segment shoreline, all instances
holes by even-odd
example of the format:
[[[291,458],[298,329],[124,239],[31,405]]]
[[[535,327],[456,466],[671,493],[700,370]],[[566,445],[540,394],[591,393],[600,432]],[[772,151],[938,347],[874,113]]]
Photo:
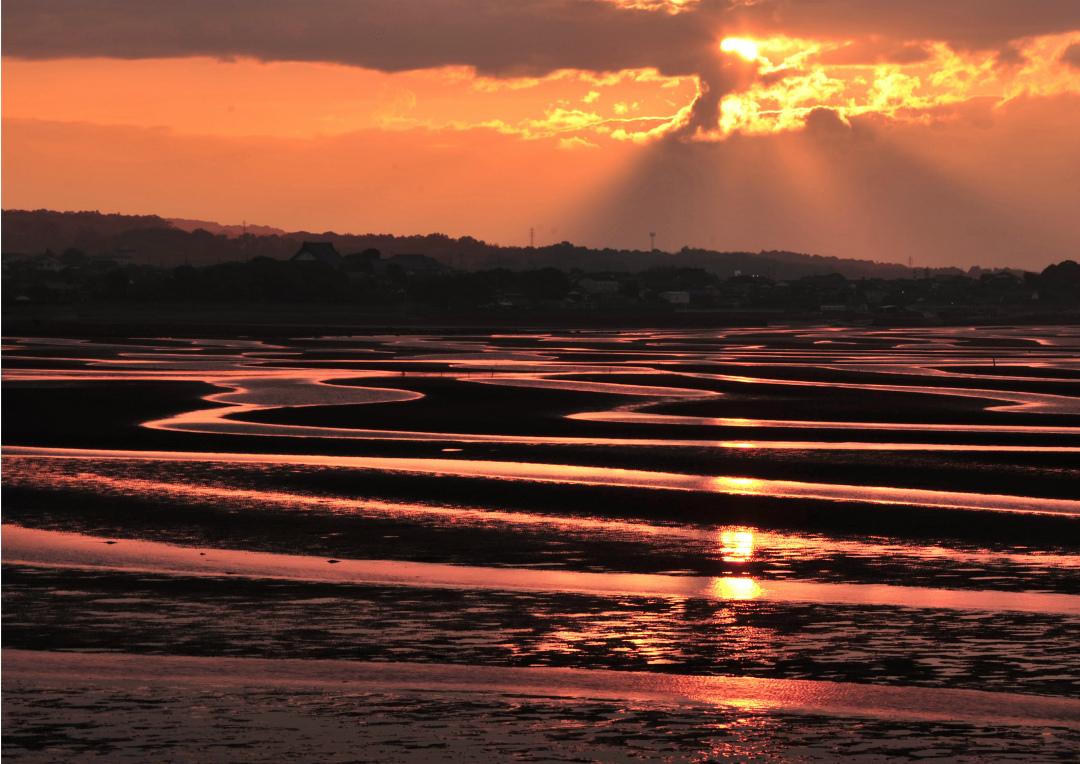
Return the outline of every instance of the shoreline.
[[[4,306],[2,317],[6,336],[76,336],[93,337],[195,333],[207,337],[245,335],[255,337],[278,337],[319,331],[328,334],[359,333],[436,332],[460,334],[478,333],[494,329],[513,332],[548,331],[581,331],[627,329],[702,329],[834,326],[838,327],[923,328],[946,326],[1080,326],[1080,309],[1068,311],[1057,305],[1037,312],[1001,313],[973,312],[924,320],[869,314],[826,316],[819,313],[777,310],[623,311],[474,311],[427,313],[394,310],[368,312],[353,304],[300,303],[275,305],[257,304],[220,305],[214,303],[102,305],[89,303],[76,305]]]

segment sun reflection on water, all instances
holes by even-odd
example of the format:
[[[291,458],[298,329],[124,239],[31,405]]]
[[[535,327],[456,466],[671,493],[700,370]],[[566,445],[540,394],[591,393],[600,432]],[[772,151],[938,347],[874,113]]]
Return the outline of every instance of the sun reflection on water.
[[[712,592],[718,599],[739,600],[748,600],[757,598],[763,593],[759,584],[751,578],[718,578],[713,580],[711,587]]]
[[[753,556],[755,541],[753,532],[749,529],[730,529],[721,531],[720,536],[722,559],[727,562],[748,562]]]

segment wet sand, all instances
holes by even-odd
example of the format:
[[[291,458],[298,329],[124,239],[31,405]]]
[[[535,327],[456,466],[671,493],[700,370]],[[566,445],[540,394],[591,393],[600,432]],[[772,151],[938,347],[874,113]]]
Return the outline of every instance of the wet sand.
[[[8,565],[190,576],[238,576],[260,579],[349,584],[369,583],[405,587],[427,587],[506,591],[528,591],[678,598],[895,606],[940,609],[1012,611],[1080,616],[1080,595],[1033,592],[972,591],[884,585],[824,583],[796,580],[778,580],[760,583],[751,578],[730,576],[709,578],[681,575],[609,573],[453,565],[385,560],[322,560],[314,557],[225,549],[202,550],[147,541],[119,541],[82,535],[6,526],[4,530],[4,559]]]
[[[1023,760],[1035,749],[1043,761],[1069,761],[1078,742],[1076,705],[1050,699],[1035,701],[991,694],[941,690],[916,696],[889,688],[854,689],[825,683],[681,677],[672,681],[650,675],[534,669],[485,669],[399,664],[347,664],[319,661],[273,661],[127,658],[123,656],[79,656],[6,651],[5,753],[33,762],[107,755],[111,761],[140,761],[148,749],[169,760],[243,757],[250,761],[276,761],[293,756],[327,761],[369,760],[411,762],[460,759],[623,760],[689,761],[702,759],[811,761],[851,756],[873,759]],[[35,700],[54,707],[53,722],[30,728]]]

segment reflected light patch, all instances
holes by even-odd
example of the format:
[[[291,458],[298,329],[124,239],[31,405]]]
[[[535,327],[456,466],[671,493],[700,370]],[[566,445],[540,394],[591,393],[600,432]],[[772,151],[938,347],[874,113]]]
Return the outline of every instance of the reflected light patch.
[[[752,531],[746,530],[725,530],[720,533],[722,560],[729,562],[747,562],[752,558],[754,550],[754,535]]]
[[[726,477],[717,477],[714,482],[721,491],[728,493],[757,494],[762,492],[762,481],[754,478]]]
[[[761,587],[752,578],[719,578],[714,580],[712,587],[713,594],[718,598],[724,599],[741,600],[755,599],[763,593]]]
[[[720,45],[720,49],[726,53],[733,53],[743,58],[748,61],[757,61],[760,55],[760,48],[759,44],[752,40],[746,38],[730,37],[724,39]]]

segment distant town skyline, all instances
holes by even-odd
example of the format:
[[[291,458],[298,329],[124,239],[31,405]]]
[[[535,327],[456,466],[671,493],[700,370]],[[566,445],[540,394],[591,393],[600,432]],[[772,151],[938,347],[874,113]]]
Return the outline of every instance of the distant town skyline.
[[[264,224],[290,230],[466,235],[509,246],[569,241],[588,246],[646,249],[653,233],[659,249],[783,250],[930,266],[1008,266],[1037,270],[1080,253],[1080,4],[1071,0],[822,0],[812,3],[783,0],[525,0],[509,4],[487,0],[317,1],[297,4],[85,1],[76,7],[52,0],[11,0],[3,5],[3,207],[87,210]]]

